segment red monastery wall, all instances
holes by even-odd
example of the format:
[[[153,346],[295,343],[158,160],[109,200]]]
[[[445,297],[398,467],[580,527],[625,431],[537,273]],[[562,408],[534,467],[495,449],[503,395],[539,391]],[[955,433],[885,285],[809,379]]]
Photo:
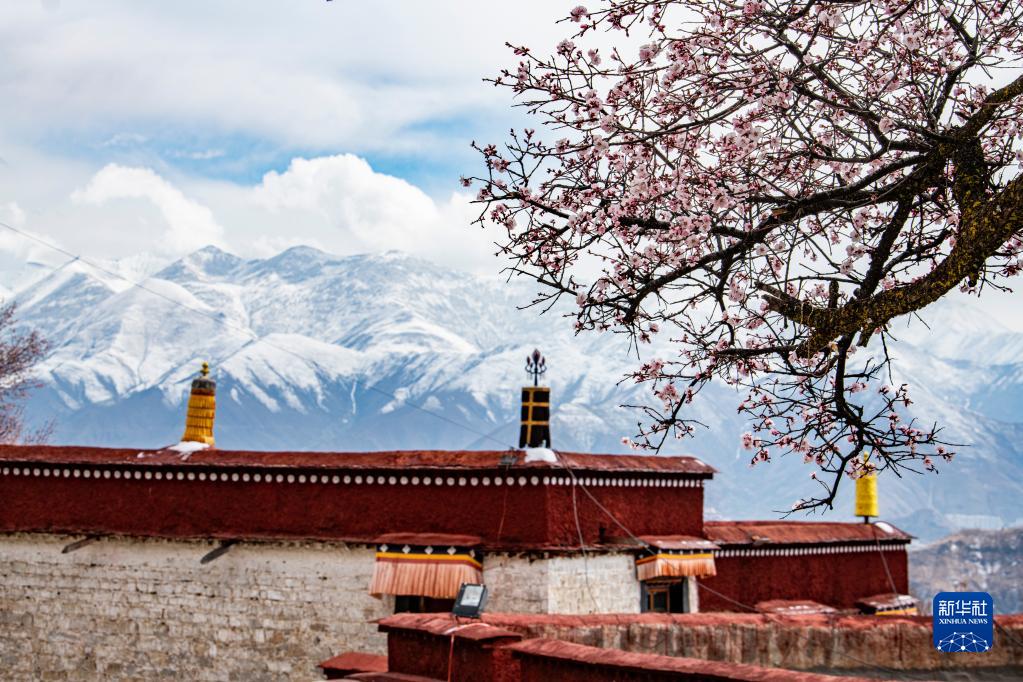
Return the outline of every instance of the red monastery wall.
[[[505,518],[501,540],[508,543],[547,542],[545,494],[540,486],[508,487],[507,491],[444,484],[425,486],[355,483],[308,483],[311,474],[292,469],[286,476],[295,478],[295,484],[229,480],[238,473],[219,472],[217,481],[190,480],[176,479],[177,471],[174,480],[96,479],[33,476],[0,477],[0,496],[6,501],[0,510],[0,526],[3,530],[73,532],[171,537],[371,539],[386,532],[405,531],[473,534],[495,539],[500,525],[500,506],[494,504],[495,496],[506,494],[511,513]],[[308,482],[297,483],[300,476]]]
[[[601,510],[581,488],[575,490],[575,504],[578,510],[579,524],[587,541],[598,543],[610,538],[622,539],[625,534],[612,518],[616,518],[635,535],[684,535],[701,536],[703,529],[703,487],[684,488],[652,487],[637,488],[627,487],[595,487],[587,484],[588,489],[612,516]],[[578,534],[573,507],[573,490],[571,486],[548,488],[549,534],[556,544],[578,545]]]
[[[579,546],[572,497],[572,477],[557,463],[523,463],[521,453],[237,453],[212,450],[195,453],[186,463],[173,453],[77,448],[0,446],[0,531],[52,532],[174,537],[333,539],[367,541],[392,532],[449,533],[481,536],[485,548],[536,549]],[[651,535],[687,533],[699,534],[702,527],[702,483],[712,470],[690,458],[562,456],[593,496],[634,533]],[[622,533],[582,490],[576,489],[575,506],[585,542],[594,546]],[[511,456],[512,465],[500,466],[502,459]]]
[[[706,589],[700,589],[700,611],[730,611],[743,610],[733,602],[713,593],[719,592],[744,605],[753,606],[758,602],[775,599],[807,599],[839,608],[852,608],[857,599],[876,594],[895,592],[908,595],[908,577],[907,554],[903,545],[898,548],[885,547],[883,559],[876,546],[865,545],[843,553],[782,556],[721,557],[716,559],[717,576],[700,579]],[[891,581],[886,571],[884,561],[891,575]]]

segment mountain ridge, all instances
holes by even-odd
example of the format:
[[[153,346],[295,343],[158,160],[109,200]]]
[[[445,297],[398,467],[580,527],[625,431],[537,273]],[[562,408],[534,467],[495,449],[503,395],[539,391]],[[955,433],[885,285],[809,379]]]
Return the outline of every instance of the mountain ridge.
[[[971,529],[957,533],[913,550],[910,555],[910,579],[912,592],[929,608],[932,596],[944,591],[985,591],[993,595],[996,613],[1018,613],[1023,611],[1023,525],[995,531]]]
[[[217,440],[224,448],[357,450],[434,447],[451,449],[509,447],[517,444],[517,403],[525,356],[536,346],[548,356],[554,404],[552,419],[555,446],[568,450],[630,452],[620,439],[633,434],[640,415],[618,405],[647,403],[646,389],[619,381],[637,362],[624,337],[610,334],[573,334],[569,320],[518,308],[536,293],[532,285],[460,273],[400,252],[339,257],[302,245],[265,259],[248,259],[208,246],[154,270],[152,260],[138,259],[153,272],[136,288],[78,261],[35,281],[16,295],[21,323],[38,328],[55,346],[39,368],[44,387],[27,404],[30,419],[57,418],[53,442],[154,448],[178,440],[188,384],[202,360],[211,360],[219,385]],[[890,519],[927,538],[949,532],[947,514],[986,514],[1008,523],[1022,516],[1023,476],[1023,425],[1013,410],[1023,403],[1023,361],[1011,362],[1016,342],[1023,350],[1023,337],[996,325],[981,329],[975,312],[949,304],[937,309],[944,336],[911,326],[895,346],[897,380],[911,380],[917,414],[945,423],[952,440],[974,442],[937,476],[882,477],[882,502]],[[774,515],[813,489],[808,468],[795,461],[774,462],[750,471],[738,437],[747,427],[735,414],[736,392],[713,383],[692,406],[692,416],[711,426],[691,440],[668,444],[667,453],[695,454],[722,471],[708,489],[708,514],[731,518]],[[835,515],[850,515],[849,486],[844,486]],[[670,344],[658,339],[645,354],[669,354]],[[983,473],[993,466],[1001,473],[996,479]],[[435,418],[433,411],[466,428]]]

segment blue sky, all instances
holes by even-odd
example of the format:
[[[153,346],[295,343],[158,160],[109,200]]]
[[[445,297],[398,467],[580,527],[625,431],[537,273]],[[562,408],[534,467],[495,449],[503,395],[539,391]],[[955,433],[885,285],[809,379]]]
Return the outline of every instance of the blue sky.
[[[268,257],[289,246],[305,243],[340,255],[398,249],[456,268],[496,274],[503,264],[493,258],[495,236],[469,226],[478,211],[456,179],[479,169],[470,140],[501,141],[509,128],[526,122],[509,93],[481,81],[516,63],[506,41],[549,54],[572,27],[558,23],[578,2],[539,0],[485,4],[444,0],[365,3],[317,0],[181,0],[145,3],[128,0],[24,0],[0,5],[0,220],[85,257],[115,259],[147,253],[165,261],[211,243],[246,257]],[[7,230],[0,230],[0,296],[26,281],[26,262],[57,266],[65,258]],[[1014,296],[985,295],[981,305],[1021,331],[1023,322]]]
[[[245,256],[260,256],[299,242],[342,253],[398,248],[473,270],[494,270],[489,241],[467,226],[475,214],[457,177],[478,170],[478,160],[468,145],[472,139],[499,141],[510,127],[524,122],[509,93],[481,82],[516,61],[504,41],[521,42],[549,51],[569,28],[556,24],[576,3],[540,1],[480,5],[466,2],[328,3],[323,0],[144,3],[100,0],[41,0],[0,6],[0,93],[7,105],[0,107],[0,219],[84,256],[116,258],[146,252],[169,258],[211,242]],[[22,239],[6,234],[0,236],[0,264],[53,257]]]

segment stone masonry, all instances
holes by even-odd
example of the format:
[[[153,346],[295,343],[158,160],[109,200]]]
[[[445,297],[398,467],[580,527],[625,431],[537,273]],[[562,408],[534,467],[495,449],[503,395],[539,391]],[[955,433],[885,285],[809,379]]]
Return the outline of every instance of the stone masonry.
[[[384,652],[386,642],[369,621],[391,614],[391,605],[366,593],[374,561],[372,548],[316,543],[238,544],[212,562],[202,566],[198,560],[218,545],[214,542],[145,540],[118,538],[102,539],[65,555],[61,548],[80,537],[8,535],[0,539],[0,667],[6,680],[96,679],[263,680],[292,678],[317,679],[316,664],[343,649]]]
[[[218,545],[213,541],[103,537],[63,555],[62,549],[83,536],[9,534],[0,536],[0,666],[5,680],[105,679],[269,680],[318,678],[317,663],[343,651],[386,652],[386,642],[373,621],[393,613],[393,597],[375,598],[367,593],[375,561],[373,547],[317,542],[241,542],[205,566],[199,560]],[[591,554],[584,556],[535,556],[491,554],[484,558],[484,580],[490,591],[489,611],[582,614],[596,612],[637,613],[640,596],[631,554]]]
[[[635,575],[634,555],[623,553],[596,554],[590,553],[585,555],[539,557],[498,555],[487,555],[484,561],[484,579],[489,591],[488,611],[507,613],[549,613],[572,614],[609,613],[639,613],[640,585]]]

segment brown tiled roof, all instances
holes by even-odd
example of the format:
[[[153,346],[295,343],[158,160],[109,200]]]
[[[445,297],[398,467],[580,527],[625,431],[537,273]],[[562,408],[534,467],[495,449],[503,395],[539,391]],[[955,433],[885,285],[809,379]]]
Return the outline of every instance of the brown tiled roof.
[[[478,641],[485,641],[508,638],[521,639],[521,634],[480,621],[466,622],[459,623],[450,613],[425,614],[403,613],[390,616],[378,621],[379,630],[383,632],[394,630],[415,631],[444,636],[453,636],[457,638]]]
[[[376,672],[386,672],[388,668],[388,660],[386,655],[382,655],[357,652],[346,652],[322,662],[317,666],[326,672],[331,671],[337,673]]]
[[[604,455],[558,452],[563,464],[541,461],[525,462],[525,453],[520,450],[496,451],[442,451],[436,450],[365,452],[290,452],[238,451],[211,449],[194,452],[185,459],[177,452],[166,449],[122,449],[76,446],[0,445],[0,462],[24,462],[60,464],[125,465],[225,466],[318,469],[404,470],[409,469],[458,470],[484,470],[504,468],[508,463],[516,469],[561,469],[565,466],[581,471],[627,473],[656,473],[712,476],[715,470],[696,458],[683,456],[629,455]]]
[[[849,630],[879,628],[876,618],[859,614],[843,615],[814,614],[810,615],[716,612],[682,613],[649,613],[607,614],[484,613],[481,619],[483,623],[504,631],[526,634],[537,628],[543,629],[578,628],[651,624],[686,628],[706,626],[731,626],[758,627],[774,623],[789,624],[799,627],[830,627]],[[440,634],[452,627],[456,622],[453,616],[445,613],[423,614],[405,613],[388,617],[379,621],[381,626],[389,625],[397,629],[410,629]],[[996,621],[1004,627],[1023,627],[1023,614],[996,615]],[[906,616],[903,621],[916,623],[923,627],[931,628],[931,616]],[[893,618],[890,622],[898,622]]]
[[[910,541],[912,536],[886,523],[865,524],[861,523],[786,521],[707,521],[704,525],[704,535],[710,540],[720,545],[810,544],[829,543],[887,541]]]
[[[903,595],[895,593],[884,593],[859,599],[856,603],[857,607],[861,608],[866,607],[872,610],[889,610],[907,608],[916,606],[916,601],[911,595]]]
[[[351,680],[360,680],[366,682],[444,682],[435,678],[426,677],[402,673],[386,672],[373,672],[355,673],[345,678]]]
[[[775,669],[750,665],[627,651],[589,646],[551,639],[530,639],[506,646],[517,655],[559,659],[578,664],[618,669],[624,672],[652,677],[658,673],[671,675],[671,678],[701,680],[729,680],[749,682],[832,682],[838,678],[828,675]],[[869,678],[848,677],[844,680],[864,680]]]

